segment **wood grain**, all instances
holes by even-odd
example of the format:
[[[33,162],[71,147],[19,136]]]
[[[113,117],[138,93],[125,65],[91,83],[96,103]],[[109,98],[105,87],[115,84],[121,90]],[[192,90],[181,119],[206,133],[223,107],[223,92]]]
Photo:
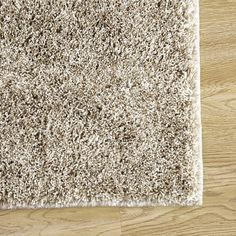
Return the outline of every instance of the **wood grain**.
[[[52,209],[0,211],[0,235],[107,235],[169,235],[178,235],[231,236],[236,235],[236,0],[202,0],[200,9],[201,19],[201,81],[202,103],[203,141],[204,165],[204,205],[198,208],[180,207],[136,208],[80,208]]]
[[[0,212],[0,231],[2,235],[16,235],[23,236],[46,235],[55,236],[68,235],[75,236],[79,235],[84,236],[103,235],[105,236],[111,235],[116,236],[121,235],[120,218],[119,208],[69,208],[65,209],[49,209],[27,210],[15,210],[13,211],[9,210]]]

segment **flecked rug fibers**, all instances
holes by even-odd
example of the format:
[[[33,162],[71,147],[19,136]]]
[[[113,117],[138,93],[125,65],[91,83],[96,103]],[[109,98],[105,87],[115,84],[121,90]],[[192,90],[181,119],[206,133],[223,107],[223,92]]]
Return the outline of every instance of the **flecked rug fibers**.
[[[111,206],[198,205],[202,203],[202,169],[199,76],[198,0],[181,1],[177,0],[24,0],[1,0],[0,5],[0,199],[0,208],[92,206],[100,205]]]

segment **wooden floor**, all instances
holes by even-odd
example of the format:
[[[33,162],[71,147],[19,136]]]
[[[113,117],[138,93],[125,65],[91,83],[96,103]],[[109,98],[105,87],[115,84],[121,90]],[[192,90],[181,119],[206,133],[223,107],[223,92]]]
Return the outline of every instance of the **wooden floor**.
[[[59,236],[64,235],[68,236],[73,235],[83,236],[98,235],[132,235],[136,236],[147,235],[177,235],[232,236],[236,235],[236,0],[201,0],[200,8],[201,22],[201,81],[202,103],[203,141],[204,165],[204,206],[199,208],[183,207],[131,208],[87,208],[55,209],[27,210],[0,211],[0,235],[22,235],[27,236],[42,235]]]

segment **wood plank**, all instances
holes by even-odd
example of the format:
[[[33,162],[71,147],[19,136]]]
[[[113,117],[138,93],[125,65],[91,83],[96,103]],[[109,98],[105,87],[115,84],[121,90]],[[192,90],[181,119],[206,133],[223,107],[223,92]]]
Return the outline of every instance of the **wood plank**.
[[[54,209],[21,210],[23,209],[0,211],[0,235],[7,235],[28,236],[41,235],[60,236],[64,235],[79,236],[77,235],[86,236],[100,235],[107,236],[111,235],[116,236],[121,235],[119,208],[76,208]]]

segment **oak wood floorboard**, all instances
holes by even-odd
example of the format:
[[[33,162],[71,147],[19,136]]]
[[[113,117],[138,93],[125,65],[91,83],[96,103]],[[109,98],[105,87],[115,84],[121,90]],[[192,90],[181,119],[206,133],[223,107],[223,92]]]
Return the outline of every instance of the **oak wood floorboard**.
[[[26,210],[19,209],[17,210],[8,210],[0,212],[0,235],[10,235],[29,236],[40,235],[61,236],[68,235],[75,236],[79,235],[84,236],[90,236],[97,235],[110,236],[108,235],[116,236],[121,235],[120,222],[120,216],[118,208],[65,208],[63,209],[48,209]]]

